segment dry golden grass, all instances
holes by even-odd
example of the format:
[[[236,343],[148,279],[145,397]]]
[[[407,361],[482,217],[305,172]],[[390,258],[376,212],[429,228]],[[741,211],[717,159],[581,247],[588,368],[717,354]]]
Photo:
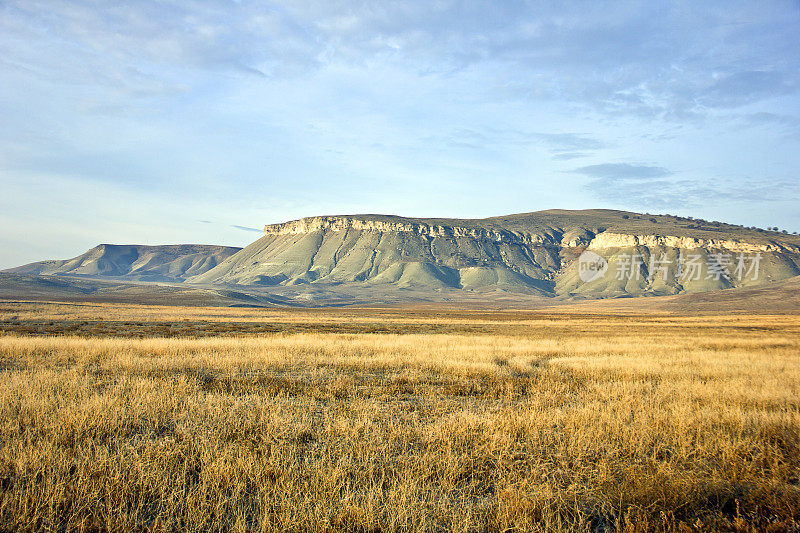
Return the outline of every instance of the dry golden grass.
[[[637,317],[515,312],[285,311],[11,304],[0,308],[0,370],[0,529],[64,531],[656,531],[797,531],[800,520],[800,317]],[[253,334],[251,329],[223,325],[284,324],[277,332]],[[192,323],[193,329],[170,329],[171,338],[158,336],[165,322]],[[77,336],[58,327],[73,320],[90,324]],[[390,333],[356,333],[354,328],[373,332],[378,324]],[[136,330],[136,337],[124,336],[126,326]],[[203,327],[215,329],[212,337],[203,336]],[[44,336],[38,327],[51,322]]]

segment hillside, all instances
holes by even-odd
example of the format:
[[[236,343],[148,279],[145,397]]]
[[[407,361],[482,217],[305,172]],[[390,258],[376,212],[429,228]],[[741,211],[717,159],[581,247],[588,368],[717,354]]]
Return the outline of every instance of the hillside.
[[[237,291],[226,288],[192,286],[178,283],[170,284],[141,283],[126,281],[118,281],[87,277],[55,276],[0,272],[0,301],[42,301],[107,303],[144,305],[241,307],[288,306],[293,305],[292,301],[279,295],[267,294],[253,294],[249,291]]]
[[[172,245],[158,246],[101,244],[74,258],[65,260],[54,260],[37,262],[4,271],[19,274],[117,278],[133,281],[162,282],[182,281],[188,277],[203,274],[240,250],[241,248],[210,245]]]
[[[264,236],[203,274],[189,278],[188,282],[208,284],[277,285],[358,283],[434,289],[452,288],[472,290],[502,289],[506,291],[567,297],[608,297],[676,294],[759,284],[800,275],[800,237],[666,215],[649,215],[607,210],[572,211],[552,210],[484,219],[424,219],[379,215],[313,217],[264,227]],[[758,253],[758,272],[747,276],[710,276],[704,271],[681,280],[677,264],[689,257],[706,267],[719,254],[729,257],[731,275],[738,257],[743,254],[749,268]],[[577,257],[588,248],[608,260],[608,275],[588,283],[579,278]],[[671,269],[650,273],[651,260],[671,263]],[[640,265],[617,276],[634,256]]]
[[[627,298],[608,300],[590,300],[566,302],[558,309],[573,312],[592,312],[608,314],[627,314],[640,315],[646,313],[661,313],[690,316],[734,314],[745,316],[761,314],[797,314],[800,310],[800,275],[788,279],[753,287],[744,287],[721,290],[646,298]]]
[[[325,303],[353,301],[383,303],[405,301],[413,294],[414,301],[454,301],[478,298],[497,300],[490,293],[522,295],[527,298],[586,299],[677,295],[721,289],[759,287],[800,275],[800,236],[667,215],[654,215],[608,210],[550,210],[482,219],[411,218],[387,215],[319,216],[265,226],[263,236],[245,248],[199,245],[149,246],[103,244],[73,259],[35,263],[6,271],[21,274],[100,279],[135,282],[186,283],[209,289],[227,285],[233,290]],[[603,273],[587,278],[585,269],[603,264]]]

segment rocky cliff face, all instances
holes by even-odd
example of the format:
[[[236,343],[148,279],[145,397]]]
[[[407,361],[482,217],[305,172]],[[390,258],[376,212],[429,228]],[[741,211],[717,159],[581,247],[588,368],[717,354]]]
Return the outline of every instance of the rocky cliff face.
[[[285,223],[268,225],[264,227],[264,234],[276,236],[311,233],[317,231],[329,231],[338,232],[351,230],[356,231],[379,233],[403,233],[431,237],[462,237],[514,244],[556,244],[547,236],[516,232],[500,229],[489,229],[478,226],[464,226],[429,223],[413,220],[374,220],[367,218],[347,216],[337,217],[311,217]]]
[[[734,252],[745,252],[749,253],[762,252],[775,252],[800,253],[800,247],[789,243],[753,243],[732,239],[707,239],[691,237],[682,237],[666,235],[631,235],[608,232],[595,236],[588,245],[589,249],[623,248],[640,246],[649,247],[665,247],[685,249],[722,249]]]
[[[191,282],[247,284],[362,283],[436,288],[451,287],[472,290],[504,290],[552,295],[598,297],[693,292],[783,279],[800,274],[800,239],[715,223],[704,224],[676,217],[643,215],[613,211],[549,211],[479,220],[421,219],[379,215],[321,216],[264,226],[264,237],[202,275],[190,278]],[[708,263],[718,254],[763,254],[760,279],[736,279],[735,275],[716,279],[680,279],[680,267],[673,266],[673,280],[656,279],[650,274],[652,258],[676,263],[688,254]],[[610,272],[605,279],[588,283],[579,278],[577,257],[587,248],[607,258]],[[629,255],[641,263],[629,272],[631,280],[619,275]]]
[[[469,225],[421,222],[412,220],[380,220],[350,217],[315,217],[283,224],[267,226],[263,237],[218,267],[190,281],[205,283],[274,284],[365,282],[376,283],[394,283],[401,286],[464,287],[495,285],[529,291],[551,292],[552,288],[552,273],[558,269],[560,248],[547,236]]]
[[[789,243],[754,243],[733,239],[720,239],[656,234],[644,235],[627,234],[608,231],[598,234],[584,228],[583,235],[569,237],[562,231],[547,233],[533,233],[469,225],[465,226],[427,223],[415,220],[384,220],[353,216],[318,216],[277,224],[265,225],[264,234],[273,236],[306,234],[318,231],[367,231],[377,233],[407,233],[431,237],[465,237],[509,244],[530,245],[549,245],[565,247],[577,247],[586,246],[591,249],[618,248],[640,246],[663,246],[686,249],[707,248],[717,248],[740,252],[781,252],[800,253],[800,246]]]

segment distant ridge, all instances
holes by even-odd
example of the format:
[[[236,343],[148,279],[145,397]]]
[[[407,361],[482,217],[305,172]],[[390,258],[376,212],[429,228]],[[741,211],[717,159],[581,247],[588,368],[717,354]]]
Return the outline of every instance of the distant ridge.
[[[237,247],[191,244],[154,246],[101,244],[74,258],[65,260],[54,260],[38,262],[6,270],[5,272],[24,274],[98,277],[105,278],[119,278],[134,281],[163,282],[176,282],[183,281],[188,277],[202,274],[242,249]]]
[[[244,249],[205,245],[144,246],[132,245],[101,245],[71,260],[37,262],[7,271],[22,274],[83,277],[135,281],[183,283],[209,287],[228,286],[259,288],[286,287],[324,299],[324,290],[369,292],[379,301],[383,290],[415,290],[414,294],[485,292],[497,291],[548,298],[569,299],[672,295],[738,287],[755,287],[800,275],[800,236],[670,215],[655,215],[602,209],[575,211],[557,209],[481,219],[418,218],[376,214],[310,217],[264,227],[264,235]],[[600,278],[585,280],[578,258],[587,250],[602,260],[608,269]],[[701,270],[690,276],[684,270],[693,264]],[[715,262],[722,261],[723,273],[714,274]]]

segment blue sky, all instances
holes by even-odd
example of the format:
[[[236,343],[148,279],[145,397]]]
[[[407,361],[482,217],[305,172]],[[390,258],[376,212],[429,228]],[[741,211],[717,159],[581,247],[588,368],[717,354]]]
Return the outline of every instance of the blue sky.
[[[473,218],[553,208],[612,208],[688,215],[743,224],[800,229],[800,2],[498,2],[444,1],[353,2],[147,1],[0,1],[0,268],[41,259],[71,257],[100,242],[248,244],[264,224],[318,214],[378,213]]]

